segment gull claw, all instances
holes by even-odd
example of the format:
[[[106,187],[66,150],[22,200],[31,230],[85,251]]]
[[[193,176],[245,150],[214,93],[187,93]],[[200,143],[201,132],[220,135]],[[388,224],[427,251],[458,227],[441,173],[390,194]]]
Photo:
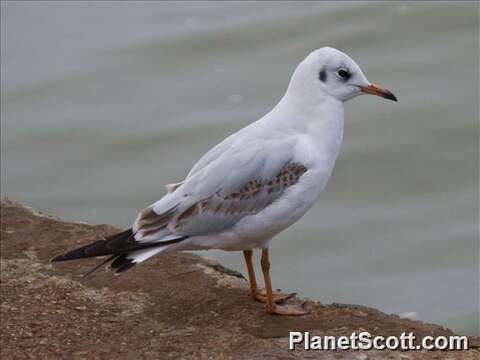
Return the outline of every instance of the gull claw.
[[[282,303],[291,298],[295,296],[296,296],[297,293],[290,293],[286,294],[276,291],[277,292],[273,292],[273,299],[275,303]],[[255,295],[255,300],[260,302],[265,303],[267,302],[267,298],[266,291],[265,289],[260,289]]]
[[[267,311],[272,314],[278,315],[297,316],[305,315],[309,313],[309,311],[305,309],[300,305],[282,305],[274,304],[273,308],[269,308],[267,305]]]

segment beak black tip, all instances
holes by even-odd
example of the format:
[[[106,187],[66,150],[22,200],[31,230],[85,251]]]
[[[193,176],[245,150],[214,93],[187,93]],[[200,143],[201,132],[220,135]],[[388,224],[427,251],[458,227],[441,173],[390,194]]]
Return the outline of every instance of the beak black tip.
[[[384,97],[385,98],[393,101],[398,102],[398,99],[397,98],[393,93],[389,92],[385,94]]]
[[[386,99],[391,100],[397,102],[398,100],[396,96],[390,91],[380,86],[373,84],[371,84],[367,86],[360,86],[361,91],[366,94],[370,94],[382,97]]]

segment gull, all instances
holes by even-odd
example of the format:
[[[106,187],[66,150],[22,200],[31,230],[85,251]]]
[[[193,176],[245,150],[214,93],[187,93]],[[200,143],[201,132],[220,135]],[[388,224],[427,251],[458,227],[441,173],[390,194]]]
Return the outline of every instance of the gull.
[[[229,136],[205,154],[193,167],[183,181],[166,185],[167,193],[159,200],[139,212],[131,227],[114,235],[94,242],[56,257],[51,261],[59,261],[108,256],[98,267],[108,263],[114,273],[119,274],[156,255],[175,251],[219,249],[230,251],[243,251],[248,274],[250,296],[257,301],[264,302],[268,313],[282,315],[302,315],[308,312],[300,306],[284,304],[287,295],[273,292],[270,276],[269,245],[273,237],[296,222],[310,209],[326,186],[331,175],[342,143],[344,124],[344,102],[362,94],[371,94],[398,101],[390,91],[369,82],[358,65],[345,53],[330,47],[322,47],[310,53],[295,69],[285,94],[273,109],[263,117]],[[254,249],[261,249],[261,265],[265,289],[258,289],[252,259]]]

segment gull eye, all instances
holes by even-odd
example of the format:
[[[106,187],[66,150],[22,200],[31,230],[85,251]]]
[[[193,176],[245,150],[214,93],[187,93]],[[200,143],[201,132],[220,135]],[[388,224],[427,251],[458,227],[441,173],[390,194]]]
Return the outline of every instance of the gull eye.
[[[351,77],[351,75],[347,69],[342,68],[337,71],[338,76],[341,78],[341,79],[346,81],[347,80]]]

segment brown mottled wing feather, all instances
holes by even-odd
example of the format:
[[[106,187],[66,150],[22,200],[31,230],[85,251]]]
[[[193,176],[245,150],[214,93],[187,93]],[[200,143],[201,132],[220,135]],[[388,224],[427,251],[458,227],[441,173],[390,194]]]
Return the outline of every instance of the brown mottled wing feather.
[[[171,208],[165,212],[161,214],[155,213],[154,208],[150,206],[141,211],[138,218],[136,222],[136,231],[141,232],[143,236],[147,236],[159,231],[167,225],[169,221],[171,221],[176,210],[177,206]]]
[[[188,208],[176,215],[172,222],[169,223],[168,227],[174,234],[191,235],[200,235],[220,231],[231,226],[247,215],[256,214],[268,206],[280,197],[286,189],[296,184],[307,169],[303,164],[296,162],[291,162],[282,167],[278,173],[271,179],[265,179],[257,178],[246,183],[237,191],[225,194],[219,191],[206,198],[199,201],[189,206]]]
[[[297,183],[308,168],[301,163],[294,160],[296,140],[289,137],[279,139],[272,134],[258,138],[258,134],[251,138],[243,134],[249,130],[249,126],[224,141],[199,160],[184,181],[169,187],[173,190],[146,209],[140,214],[133,226],[137,241],[166,241],[172,237],[196,235],[216,232],[230,227],[245,216],[257,213],[281,197],[285,190]]]

